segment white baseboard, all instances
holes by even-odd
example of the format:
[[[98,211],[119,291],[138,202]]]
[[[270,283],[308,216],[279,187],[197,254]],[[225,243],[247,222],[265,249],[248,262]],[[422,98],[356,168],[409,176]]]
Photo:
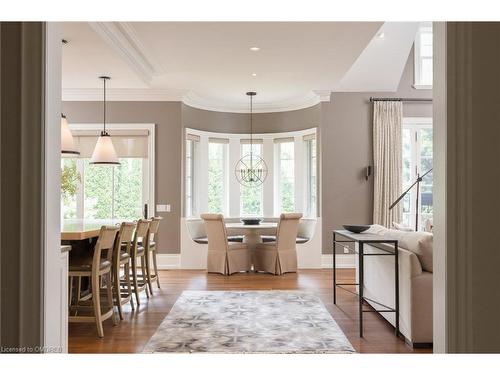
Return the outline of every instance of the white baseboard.
[[[157,256],[158,265],[158,269],[162,270],[173,269],[179,269],[180,267],[180,254],[164,254],[158,253]]]
[[[355,254],[337,254],[336,259],[336,268],[356,268],[356,258]],[[332,268],[333,264],[333,254],[322,254],[322,268]]]
[[[158,268],[162,270],[173,269],[180,269],[180,261],[181,257],[180,254],[157,254]],[[354,254],[337,254],[337,268],[356,268],[356,258]],[[321,268],[331,268],[333,263],[333,259],[332,254],[323,254],[321,257]]]

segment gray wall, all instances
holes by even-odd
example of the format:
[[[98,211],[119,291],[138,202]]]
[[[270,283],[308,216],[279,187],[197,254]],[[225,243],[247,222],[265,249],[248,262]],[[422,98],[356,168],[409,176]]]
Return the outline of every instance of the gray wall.
[[[155,189],[156,203],[171,204],[171,212],[160,213],[164,218],[159,230],[159,240],[158,247],[161,252],[168,253],[179,253],[180,245],[180,222],[182,197],[181,186],[182,145],[181,102],[108,102],[107,107],[107,122],[112,123],[156,123],[156,184]],[[63,110],[70,123],[102,123],[102,102],[63,102]]]
[[[198,109],[186,105],[182,105],[182,121],[184,127],[207,131],[226,133],[249,133],[250,129],[249,118],[249,114],[217,112]],[[319,126],[320,122],[320,105],[293,111],[269,113],[256,113],[253,117],[253,129],[254,133],[271,133],[293,131],[301,130]]]
[[[413,52],[411,52],[399,85],[397,92],[385,93],[378,92],[366,93],[333,93],[330,102],[321,104],[321,122],[320,131],[322,155],[321,160],[322,211],[323,229],[323,253],[331,253],[332,230],[341,228],[342,224],[357,223],[372,223],[373,201],[373,177],[366,181],[364,177],[364,170],[366,166],[373,165],[372,144],[372,106],[369,101],[369,97],[409,97],[432,98],[432,90],[417,90],[412,87],[413,81]],[[411,117],[432,117],[432,103],[404,103],[404,116]],[[336,250],[342,252],[342,248]]]

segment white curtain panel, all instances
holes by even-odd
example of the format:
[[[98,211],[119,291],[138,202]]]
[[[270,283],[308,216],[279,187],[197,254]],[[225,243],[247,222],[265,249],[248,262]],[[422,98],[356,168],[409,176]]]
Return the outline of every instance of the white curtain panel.
[[[389,211],[389,206],[398,198],[402,191],[402,101],[375,101],[373,113],[373,139],[374,161],[374,205],[373,222],[387,227],[391,226],[392,222],[401,222],[402,214],[402,202]]]

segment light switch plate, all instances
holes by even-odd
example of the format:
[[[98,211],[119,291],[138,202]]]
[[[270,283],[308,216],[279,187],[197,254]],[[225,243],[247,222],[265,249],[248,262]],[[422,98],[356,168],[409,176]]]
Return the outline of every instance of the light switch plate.
[[[159,212],[170,212],[170,208],[171,209],[169,204],[157,204],[156,207],[156,211]]]

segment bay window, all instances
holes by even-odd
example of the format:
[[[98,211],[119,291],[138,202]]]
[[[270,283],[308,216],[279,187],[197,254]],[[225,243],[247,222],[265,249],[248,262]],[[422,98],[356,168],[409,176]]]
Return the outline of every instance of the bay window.
[[[205,212],[221,213],[228,217],[277,217],[282,213],[300,211],[306,217],[316,217],[318,200],[316,128],[282,133],[268,133],[254,134],[251,147],[248,134],[218,133],[186,128],[185,137],[184,170],[184,217],[196,217]],[[235,174],[235,168],[239,160],[251,152],[265,161],[268,173],[267,177],[260,186],[245,186],[239,183]]]

